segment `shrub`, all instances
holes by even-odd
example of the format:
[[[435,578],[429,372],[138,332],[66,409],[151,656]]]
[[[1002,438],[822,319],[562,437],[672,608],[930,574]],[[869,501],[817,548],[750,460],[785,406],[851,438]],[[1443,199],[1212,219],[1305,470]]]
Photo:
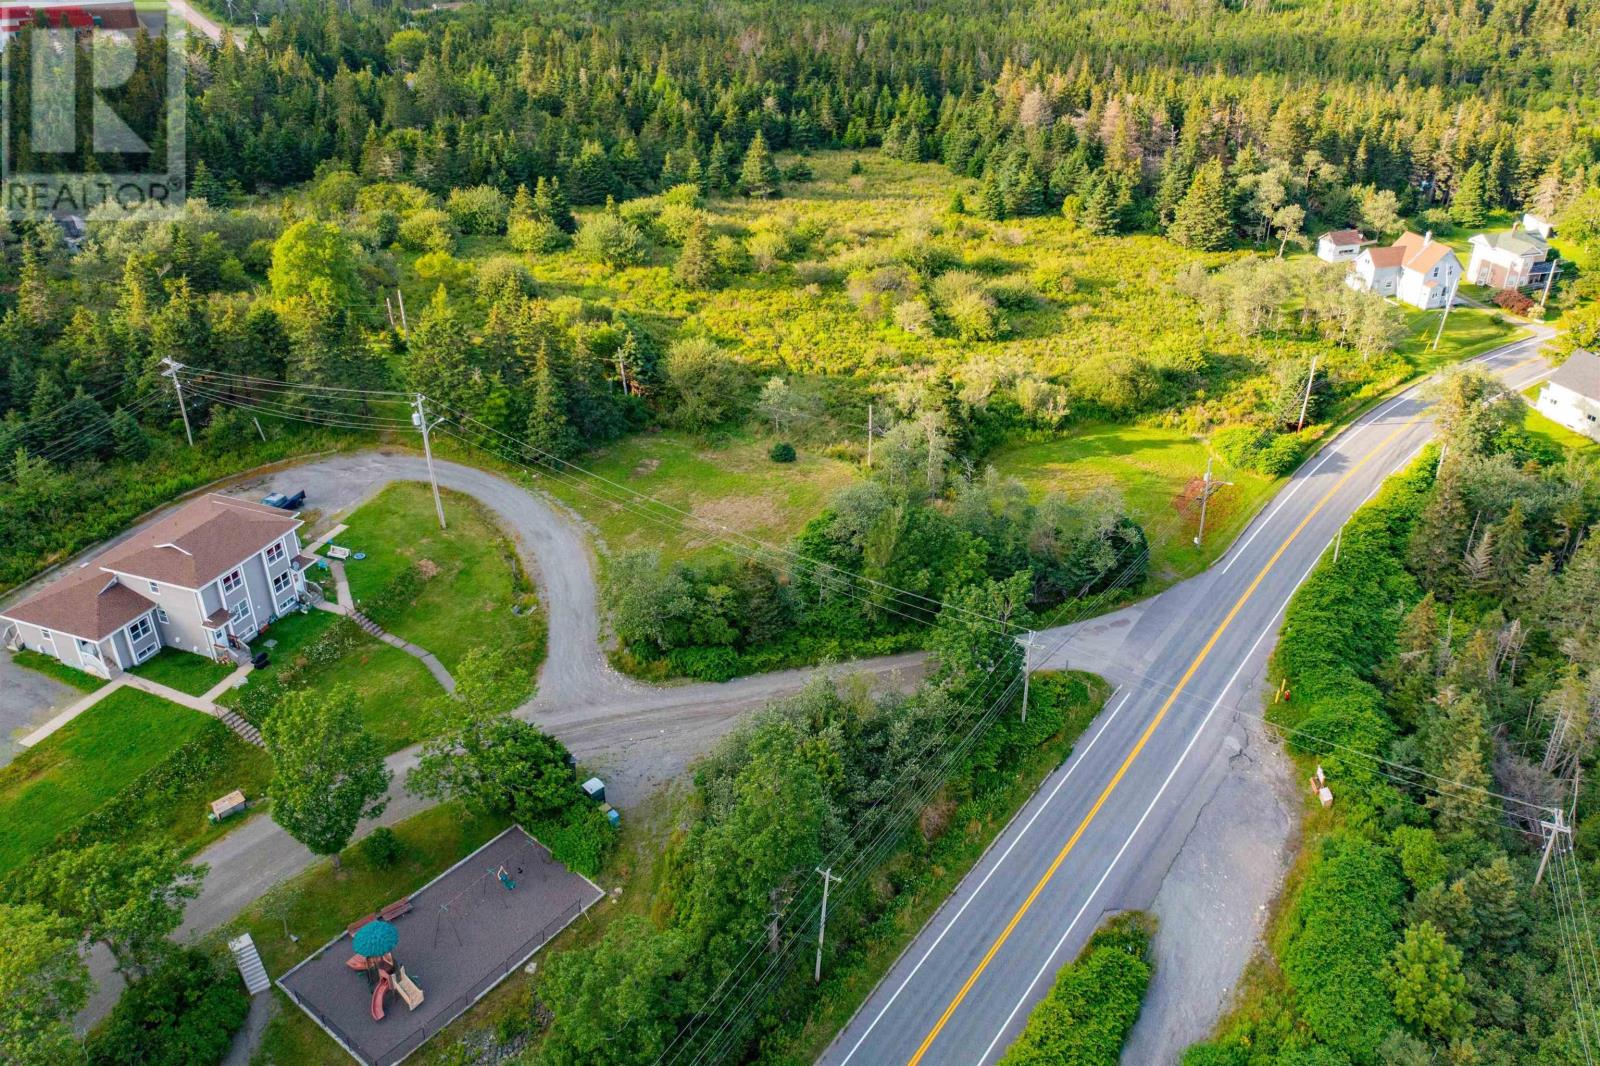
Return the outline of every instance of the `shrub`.
[[[773,445],[769,452],[769,458],[773,461],[779,463],[793,463],[796,459],[796,451],[792,444],[784,441]]]
[[[598,876],[606,855],[615,842],[616,832],[602,812],[585,798],[578,798],[560,819],[536,824],[533,834],[549,847],[554,858],[570,868],[590,877]]]
[[[178,948],[146,978],[128,986],[103,1027],[86,1041],[87,1060],[94,1066],[122,1066],[131,1062],[147,1066],[206,1066],[222,1061],[229,1049],[234,1032],[241,1026],[249,1009],[249,999],[236,975],[222,971],[206,954],[191,948]]]
[[[446,205],[446,210],[451,220],[462,233],[480,235],[492,235],[505,233],[510,207],[507,197],[497,189],[485,184],[473,187],[451,190]]]
[[[581,224],[575,242],[576,249],[590,260],[613,268],[634,265],[643,261],[647,252],[647,246],[644,236],[636,226],[612,214],[602,213],[586,220]]]
[[[395,832],[387,826],[382,826],[375,829],[359,843],[359,849],[362,856],[374,869],[387,870],[398,864],[404,853],[404,845]]]
[[[932,311],[924,300],[917,297],[897,304],[894,309],[893,318],[896,326],[908,333],[919,336],[928,336],[933,333],[934,319]]]
[[[1531,297],[1515,289],[1509,288],[1497,291],[1493,298],[1495,304],[1505,310],[1520,316],[1527,316],[1532,309],[1534,302]]]
[[[478,298],[488,304],[504,298],[509,294],[527,297],[535,295],[535,287],[532,275],[527,266],[519,259],[508,256],[496,256],[484,262],[477,272],[476,287]]]
[[[390,210],[402,216],[434,206],[435,202],[431,194],[418,186],[407,183],[379,182],[360,189],[356,196],[356,207],[362,212]]]
[[[525,218],[510,221],[507,233],[509,245],[516,251],[531,254],[546,254],[563,249],[571,243],[571,237],[552,221],[536,218]]]
[[[673,246],[681,246],[696,223],[705,221],[707,217],[704,211],[690,204],[673,202],[665,205],[652,224],[657,237],[664,243]]]
[[[814,173],[808,162],[801,157],[790,164],[782,170],[784,181],[793,183],[808,182],[813,179]]]
[[[431,251],[417,257],[414,263],[414,269],[418,278],[435,286],[442,285],[448,288],[453,288],[464,283],[473,271],[469,264],[457,259],[445,251]]]
[[[1136,912],[1115,917],[1089,941],[1080,957],[1059,972],[1051,992],[1034,1010],[1023,1033],[1001,1060],[1002,1066],[1116,1066],[1121,1056],[1122,1045],[1138,1016],[1152,971],[1148,956],[1152,919]]]
[[[404,249],[411,252],[450,251],[455,244],[455,232],[447,212],[434,208],[425,208],[412,213],[399,224],[396,241]]]

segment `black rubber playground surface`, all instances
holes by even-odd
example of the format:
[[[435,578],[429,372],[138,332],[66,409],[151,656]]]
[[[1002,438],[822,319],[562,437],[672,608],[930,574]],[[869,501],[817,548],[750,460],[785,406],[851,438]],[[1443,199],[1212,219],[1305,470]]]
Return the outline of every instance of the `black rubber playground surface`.
[[[411,1054],[603,896],[598,886],[554,861],[545,847],[519,827],[511,827],[411,896],[412,910],[394,921],[400,937],[393,956],[424,994],[424,1002],[412,1011],[397,994],[387,995],[383,1020],[371,1017],[372,986],[365,974],[349,969],[350,937],[344,933],[282,976],[277,984],[359,1061],[376,1066],[390,1066]],[[503,864],[517,886],[507,891],[495,873]]]

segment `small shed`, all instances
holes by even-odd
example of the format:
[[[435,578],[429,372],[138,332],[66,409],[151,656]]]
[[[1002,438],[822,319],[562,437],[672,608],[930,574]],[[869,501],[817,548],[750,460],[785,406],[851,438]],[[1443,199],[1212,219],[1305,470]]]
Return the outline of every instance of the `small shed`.
[[[210,806],[209,821],[214,822],[219,822],[234,814],[242,812],[248,804],[242,789],[234,791],[212,802]]]

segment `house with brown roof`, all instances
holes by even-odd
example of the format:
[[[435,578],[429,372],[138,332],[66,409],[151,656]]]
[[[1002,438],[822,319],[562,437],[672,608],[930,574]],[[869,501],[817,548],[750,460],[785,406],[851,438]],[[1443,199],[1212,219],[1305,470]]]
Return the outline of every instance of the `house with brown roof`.
[[[1327,262],[1348,262],[1358,257],[1363,247],[1373,242],[1364,237],[1361,231],[1354,229],[1341,229],[1322,234],[1317,241],[1317,257]]]
[[[281,509],[210,493],[192,501],[0,613],[0,643],[13,649],[26,648],[52,656],[72,667],[109,678],[153,656],[161,647],[173,647],[219,660],[236,658],[263,627],[300,604],[308,592],[304,570],[314,560],[302,555],[298,532],[302,519]]]
[[[1354,260],[1345,282],[1354,288],[1394,298],[1423,310],[1443,308],[1452,297],[1462,275],[1462,265],[1448,245],[1433,239],[1431,231],[1422,235],[1407,231],[1391,246],[1367,248]]]
[[[1600,440],[1600,355],[1587,350],[1579,349],[1574,351],[1546,382],[1542,388],[1535,405],[1540,413],[1561,425],[1591,439]]]

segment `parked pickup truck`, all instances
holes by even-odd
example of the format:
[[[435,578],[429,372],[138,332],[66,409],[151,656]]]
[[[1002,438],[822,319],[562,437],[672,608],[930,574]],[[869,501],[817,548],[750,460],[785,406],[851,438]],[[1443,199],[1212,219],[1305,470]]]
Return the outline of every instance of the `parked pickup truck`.
[[[261,502],[265,505],[287,510],[294,511],[301,509],[305,503],[306,495],[305,491],[301,490],[292,495],[286,495],[282,493],[273,493],[263,498]]]

